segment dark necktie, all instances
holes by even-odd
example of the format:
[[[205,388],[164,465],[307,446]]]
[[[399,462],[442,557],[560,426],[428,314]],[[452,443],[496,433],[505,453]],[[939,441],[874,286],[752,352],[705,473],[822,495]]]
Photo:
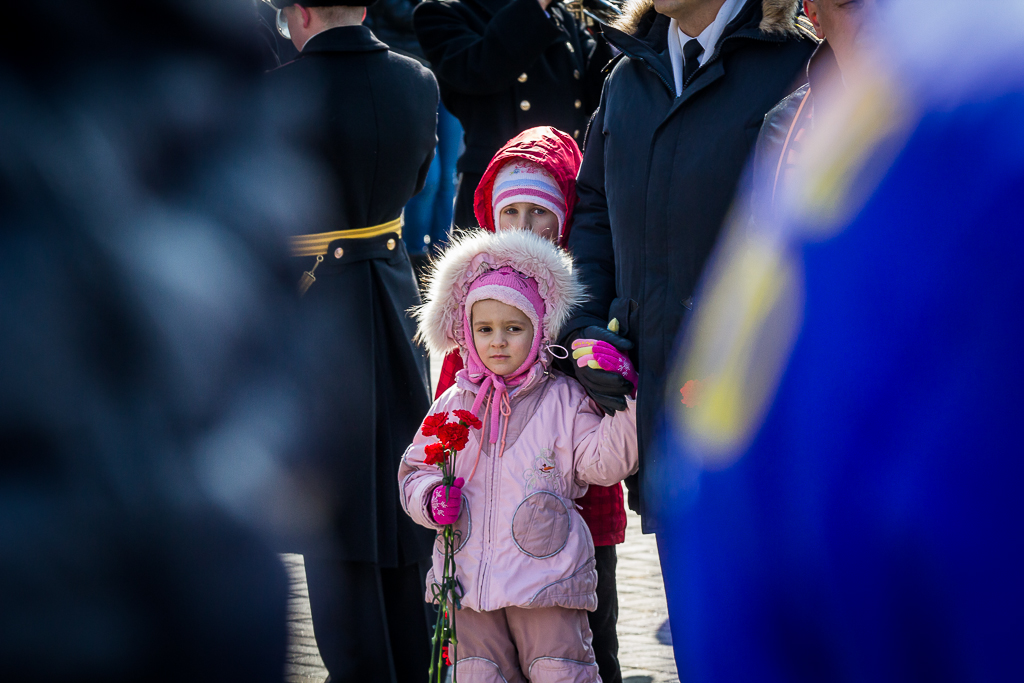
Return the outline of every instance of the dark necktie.
[[[685,43],[683,47],[684,66],[683,71],[683,86],[684,89],[700,66],[700,57],[704,50],[699,41],[694,38]]]

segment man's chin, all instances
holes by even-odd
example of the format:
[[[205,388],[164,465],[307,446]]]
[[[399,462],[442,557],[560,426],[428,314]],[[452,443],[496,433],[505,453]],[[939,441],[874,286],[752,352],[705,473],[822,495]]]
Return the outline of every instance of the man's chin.
[[[679,11],[681,7],[684,3],[683,0],[654,0],[654,8],[656,12],[667,16],[671,16]]]

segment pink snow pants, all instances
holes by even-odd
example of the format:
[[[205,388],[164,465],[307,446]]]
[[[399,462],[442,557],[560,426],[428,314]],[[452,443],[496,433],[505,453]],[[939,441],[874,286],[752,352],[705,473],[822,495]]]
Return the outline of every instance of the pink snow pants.
[[[477,612],[464,608],[456,613],[458,640],[456,663],[458,683],[600,683],[586,611],[556,607],[529,609],[508,607],[497,611]]]

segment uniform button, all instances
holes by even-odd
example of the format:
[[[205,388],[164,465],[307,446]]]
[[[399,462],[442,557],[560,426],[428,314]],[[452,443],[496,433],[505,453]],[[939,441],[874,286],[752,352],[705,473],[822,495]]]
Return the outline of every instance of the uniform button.
[[[570,43],[572,42],[567,41],[566,44],[567,47],[570,52],[574,52],[574,49],[572,44]]]
[[[575,79],[578,80],[581,78],[581,75],[579,70],[574,70],[574,72],[573,74]]]
[[[574,139],[578,139],[580,131],[578,129],[574,131],[573,135]]]
[[[518,82],[523,83],[527,81],[528,77],[527,73],[523,72],[518,78]]]
[[[524,101],[521,101],[519,107],[520,105],[521,110],[526,111],[530,109],[531,105],[529,101],[527,100],[522,100]]]
[[[394,250],[396,246],[396,240],[392,238],[387,241],[386,245],[389,251],[390,250]]]
[[[425,245],[429,245],[431,243],[431,239],[429,235],[424,235],[423,240],[423,241]]]
[[[340,247],[339,247],[334,250],[334,257],[337,259],[341,259],[344,254],[344,250]]]
[[[582,103],[580,99],[576,99],[574,103],[574,105],[576,109],[580,109],[582,107]]]

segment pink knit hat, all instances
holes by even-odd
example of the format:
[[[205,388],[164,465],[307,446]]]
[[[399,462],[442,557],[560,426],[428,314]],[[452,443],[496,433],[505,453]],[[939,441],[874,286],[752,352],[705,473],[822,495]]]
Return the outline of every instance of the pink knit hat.
[[[503,209],[511,204],[522,202],[528,202],[541,206],[555,214],[558,220],[558,234],[560,235],[564,226],[566,201],[563,193],[554,177],[539,164],[519,159],[515,159],[508,162],[499,172],[494,181],[492,197],[492,205],[494,213],[494,224],[496,228],[500,225],[499,218]]]
[[[534,336],[530,352],[523,364],[512,373],[504,378],[505,382],[515,385],[525,377],[522,377],[538,358],[543,332],[543,323],[546,310],[536,280],[506,266],[496,270],[492,270],[480,276],[470,285],[464,306],[464,330],[471,331],[470,314],[474,303],[487,299],[493,299],[522,311],[530,320],[534,329]],[[471,379],[475,381],[485,374],[492,374],[483,364],[470,337],[467,344],[468,356],[467,368]],[[467,336],[471,337],[471,332]]]

